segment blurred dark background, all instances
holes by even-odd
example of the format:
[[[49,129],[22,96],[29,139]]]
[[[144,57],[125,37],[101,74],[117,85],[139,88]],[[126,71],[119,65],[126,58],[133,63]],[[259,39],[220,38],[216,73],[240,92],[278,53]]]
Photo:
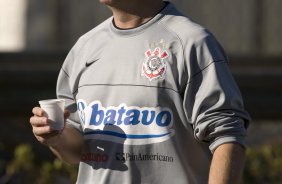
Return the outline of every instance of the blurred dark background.
[[[0,0],[0,121],[1,125],[0,132],[0,179],[0,183],[16,183],[16,178],[21,176],[19,166],[11,166],[17,156],[17,148],[24,150],[18,154],[33,155],[32,159],[39,163],[54,163],[54,157],[47,148],[39,144],[33,136],[29,122],[32,107],[38,106],[38,100],[56,97],[55,91],[57,75],[68,52],[80,36],[91,29],[111,15],[107,8],[99,4],[98,0],[47,0]],[[281,110],[282,100],[282,21],[280,20],[282,7],[282,1],[278,0],[238,0],[234,1],[228,0],[215,0],[211,1],[201,0],[172,0],[183,13],[209,29],[214,34],[225,49],[229,57],[231,70],[241,90],[245,103],[245,107],[250,113],[253,119],[247,140],[253,155],[257,153],[269,154],[275,159],[282,156],[279,152],[271,153],[275,149],[282,144],[282,114]],[[253,164],[250,160],[247,166],[248,177],[256,177],[258,172],[253,168],[248,167]],[[266,183],[275,181],[282,182],[279,177],[272,180],[266,176],[257,180],[246,180]],[[61,184],[71,182],[68,178],[72,174],[72,170],[61,180]],[[272,168],[273,159],[268,165]],[[278,168],[277,172],[282,174],[282,170]],[[282,160],[277,164],[282,167]],[[270,150],[264,153],[261,149]],[[29,167],[36,168],[35,164]],[[8,171],[10,167],[16,167]]]

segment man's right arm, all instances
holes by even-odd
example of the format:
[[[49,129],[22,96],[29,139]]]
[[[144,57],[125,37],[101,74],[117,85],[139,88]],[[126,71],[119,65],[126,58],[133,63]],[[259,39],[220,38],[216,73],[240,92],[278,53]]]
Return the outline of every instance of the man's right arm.
[[[83,143],[81,134],[75,129],[70,126],[66,125],[62,131],[53,130],[48,120],[44,115],[44,111],[39,107],[35,107],[32,111],[34,115],[30,118],[30,122],[32,126],[33,133],[39,142],[48,146],[57,157],[67,163],[72,164],[78,164],[80,160],[81,149]],[[69,112],[65,112],[65,120],[69,116]]]

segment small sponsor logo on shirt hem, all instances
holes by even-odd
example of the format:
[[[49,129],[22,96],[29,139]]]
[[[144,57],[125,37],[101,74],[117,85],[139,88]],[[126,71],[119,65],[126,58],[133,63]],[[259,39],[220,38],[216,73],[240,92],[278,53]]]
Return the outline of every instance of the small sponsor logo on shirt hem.
[[[169,156],[157,153],[155,154],[147,154],[137,153],[139,154],[127,153],[120,152],[116,153],[116,160],[119,161],[125,162],[128,161],[152,161],[169,162],[174,162],[174,158],[171,156]]]

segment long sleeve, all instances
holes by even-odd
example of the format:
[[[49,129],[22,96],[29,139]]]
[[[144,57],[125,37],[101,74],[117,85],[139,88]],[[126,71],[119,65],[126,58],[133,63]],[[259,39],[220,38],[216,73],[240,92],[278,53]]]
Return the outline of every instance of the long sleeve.
[[[57,87],[56,92],[57,90],[57,98],[64,99],[65,99],[65,109],[67,109],[70,113],[70,115],[68,119],[67,120],[67,124],[68,124],[75,128],[79,131],[81,131],[81,127],[80,120],[78,115],[76,102],[73,94],[73,90],[71,86],[70,77],[70,72],[68,68],[71,64],[73,59],[73,51],[70,51],[70,52],[66,58],[64,64],[61,69],[58,78],[57,83]]]
[[[246,129],[250,120],[248,113],[244,109],[242,98],[239,90],[229,70],[227,59],[224,52],[220,46],[212,36],[208,35],[193,45],[193,49],[190,49],[187,59],[187,70],[189,74],[188,80],[184,96],[184,108],[189,122],[193,124],[195,138],[201,141],[208,142],[210,145],[210,150],[213,152],[219,145],[230,142],[235,142],[245,146],[244,138],[246,134]]]

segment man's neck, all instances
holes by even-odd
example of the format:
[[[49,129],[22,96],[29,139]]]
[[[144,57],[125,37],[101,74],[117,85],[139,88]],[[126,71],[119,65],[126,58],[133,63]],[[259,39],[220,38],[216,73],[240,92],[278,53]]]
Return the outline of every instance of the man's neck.
[[[165,3],[161,0],[142,0],[144,1],[136,0],[131,0],[127,1],[119,1],[121,2],[109,7],[112,11],[114,19],[115,26],[121,29],[126,29],[138,27],[139,25],[143,24],[149,20],[157,14],[165,5]]]

